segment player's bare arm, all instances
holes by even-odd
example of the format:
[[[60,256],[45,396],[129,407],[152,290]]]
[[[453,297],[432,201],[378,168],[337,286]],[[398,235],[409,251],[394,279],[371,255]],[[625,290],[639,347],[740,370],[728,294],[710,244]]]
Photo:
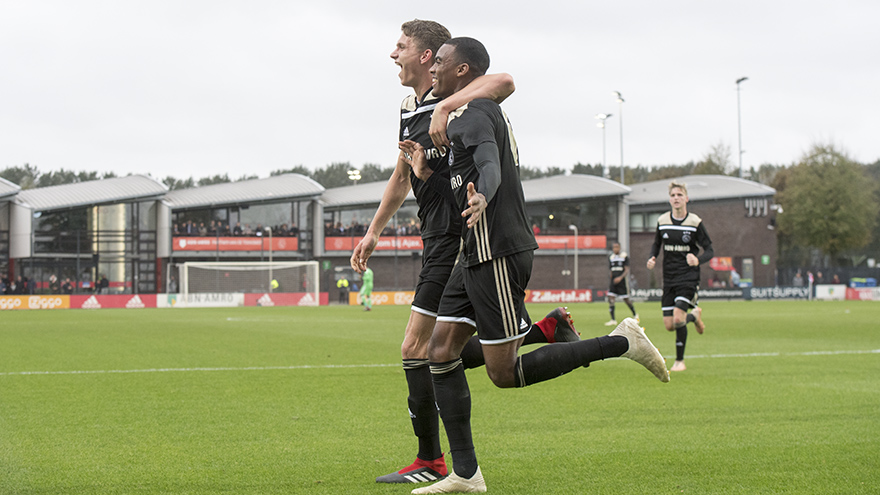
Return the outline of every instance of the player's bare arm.
[[[410,167],[400,155],[394,171],[386,186],[380,205],[365,235],[354,248],[350,261],[351,266],[357,273],[363,273],[367,267],[367,262],[378,242],[379,236],[396,211],[400,208],[411,188],[409,179]]]
[[[654,267],[656,262],[656,257],[653,257],[649,258],[646,265],[648,270],[653,270]]]
[[[448,116],[450,112],[478,98],[490,99],[500,104],[515,91],[514,79],[509,74],[503,73],[501,74],[490,74],[481,76],[473,80],[466,86],[437,104],[432,114],[429,134],[434,144],[439,148],[450,146],[447,131]]]

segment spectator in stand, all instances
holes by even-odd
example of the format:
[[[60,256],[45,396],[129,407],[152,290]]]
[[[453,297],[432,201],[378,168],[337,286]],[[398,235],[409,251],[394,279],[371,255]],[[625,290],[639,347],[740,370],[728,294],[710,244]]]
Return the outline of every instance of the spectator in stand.
[[[208,232],[208,230],[203,221],[199,223],[198,232],[199,236],[207,236]]]
[[[816,285],[820,284],[824,284],[825,282],[823,275],[821,271],[817,271],[817,273],[815,279],[815,283]]]
[[[259,222],[254,233],[254,235],[258,237],[262,237],[264,234],[264,228],[261,223],[260,225]]]
[[[177,223],[174,223],[173,226],[172,236],[176,236],[180,235],[180,231],[179,227]]]
[[[105,275],[101,274],[99,279],[95,286],[96,293],[100,294],[104,294],[109,288],[109,281]]]
[[[222,226],[221,235],[225,236],[229,236],[230,234],[230,227],[228,223],[223,221]]]
[[[289,232],[291,236],[296,236],[299,234],[299,230],[295,223],[293,223],[290,225]]]
[[[246,223],[243,230],[243,235],[246,236],[253,236],[254,233],[252,228],[250,227],[249,223]]]
[[[60,291],[60,284],[55,274],[51,274],[49,280],[49,290],[51,294],[58,294]]]
[[[541,232],[541,230],[539,226],[535,223],[533,223],[532,226],[532,230],[534,235],[539,235]]]
[[[233,229],[233,235],[236,236],[241,236],[243,232],[240,222],[236,222],[236,224],[234,228]]]
[[[289,231],[286,223],[283,223],[277,230],[277,236],[281,237],[286,236],[290,236]]]
[[[792,286],[797,287],[803,287],[804,285],[804,280],[800,270],[798,270],[795,275],[792,281]]]
[[[3,277],[4,278],[0,278],[0,294],[7,294],[7,289],[9,284],[9,280],[7,278]]]
[[[73,292],[73,286],[68,276],[61,285],[61,289],[62,293],[67,294],[72,294]]]
[[[832,284],[841,284],[841,281],[838,275],[836,274],[834,274],[832,278]]]

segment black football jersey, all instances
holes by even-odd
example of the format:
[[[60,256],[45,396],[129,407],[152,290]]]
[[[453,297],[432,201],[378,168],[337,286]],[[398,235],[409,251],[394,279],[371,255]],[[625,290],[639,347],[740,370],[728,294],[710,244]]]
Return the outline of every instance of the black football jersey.
[[[629,266],[629,258],[625,252],[621,251],[619,254],[615,254],[612,252],[609,256],[609,263],[611,274],[611,278],[613,279],[620,276],[624,272],[625,268]]]
[[[464,246],[459,259],[463,266],[468,267],[520,252],[537,249],[537,244],[526,214],[524,196],[520,179],[516,144],[509,121],[499,105],[488,99],[477,99],[449,114],[448,130],[451,146],[448,158],[450,170],[450,181],[459,211],[467,210],[467,184],[472,183],[477,187],[480,174],[473,159],[474,147],[491,141],[497,145],[500,156],[500,184],[478,224],[469,229],[464,221],[462,227]]]
[[[449,171],[445,149],[437,149],[429,136],[429,131],[432,112],[441,99],[435,97],[429,90],[419,103],[414,93],[403,100],[401,110],[399,140],[411,140],[423,145],[429,166],[435,174],[440,174],[448,183]],[[449,200],[410,172],[410,182],[419,207],[418,215],[421,223],[421,235],[422,239],[448,234],[459,235],[462,224],[460,211],[456,212],[455,207]]]
[[[663,274],[664,286],[698,285],[700,281],[700,271],[699,266],[694,267],[687,264],[686,255],[690,253],[696,255],[701,263],[709,261],[714,255],[711,241],[700,217],[690,212],[681,220],[673,219],[671,212],[667,212],[659,217],[654,241],[651,252],[651,256],[658,256],[662,245],[663,257]],[[700,247],[704,251],[700,255]]]

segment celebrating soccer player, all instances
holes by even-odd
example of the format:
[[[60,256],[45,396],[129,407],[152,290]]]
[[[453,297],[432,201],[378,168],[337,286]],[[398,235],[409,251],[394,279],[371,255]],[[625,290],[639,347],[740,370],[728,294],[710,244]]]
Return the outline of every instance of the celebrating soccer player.
[[[550,344],[520,356],[516,354],[529,329],[524,297],[531,272],[536,242],[526,214],[515,141],[508,120],[498,104],[486,99],[476,99],[451,113],[448,126],[450,182],[458,209],[466,220],[461,251],[441,300],[436,323],[428,350],[436,400],[448,436],[453,462],[453,473],[435,484],[417,489],[412,493],[485,492],[486,486],[476,458],[470,424],[471,399],[462,361],[462,351],[476,329],[483,351],[487,373],[494,384],[501,388],[522,387],[557,377],[601,359],[624,356],[642,364],[664,383],[669,377],[662,356],[650,342],[635,319],[627,319],[609,335],[589,340]],[[439,48],[431,71],[434,77],[434,95],[441,97],[451,96],[488,70],[489,56],[483,44],[471,38],[452,38]],[[425,155],[420,144],[408,140],[399,144],[415,170],[424,170]]]

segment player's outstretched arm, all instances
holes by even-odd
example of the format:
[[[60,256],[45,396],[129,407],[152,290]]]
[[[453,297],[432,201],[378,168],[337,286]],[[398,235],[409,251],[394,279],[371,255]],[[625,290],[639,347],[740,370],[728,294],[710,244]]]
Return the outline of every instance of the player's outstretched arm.
[[[351,267],[359,273],[363,273],[367,266],[367,262],[378,242],[379,236],[396,211],[400,208],[411,188],[409,177],[410,168],[401,153],[398,158],[397,166],[387,184],[379,207],[371,222],[369,227],[363,238],[354,248],[350,261]]]
[[[467,228],[473,228],[480,219],[488,204],[488,203],[484,195],[476,191],[474,184],[469,181],[467,188],[468,208],[462,212],[462,217],[467,217]]]
[[[516,90],[513,77],[505,73],[500,74],[492,74],[480,76],[472,81],[466,86],[437,104],[432,114],[431,124],[429,130],[429,134],[434,144],[439,148],[450,145],[447,134],[447,122],[449,113],[475,99],[483,98],[492,100],[500,104]]]

